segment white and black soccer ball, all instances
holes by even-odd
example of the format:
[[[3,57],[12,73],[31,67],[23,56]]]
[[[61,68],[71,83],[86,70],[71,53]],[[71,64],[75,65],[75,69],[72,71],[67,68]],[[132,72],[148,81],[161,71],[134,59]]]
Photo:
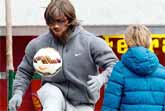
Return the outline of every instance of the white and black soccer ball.
[[[59,52],[52,48],[48,47],[44,48],[42,48],[39,50],[38,51],[35,55],[33,59],[33,64],[34,68],[36,71],[37,72],[42,76],[52,76],[56,75],[59,70],[61,69],[62,65],[62,59],[59,53]]]

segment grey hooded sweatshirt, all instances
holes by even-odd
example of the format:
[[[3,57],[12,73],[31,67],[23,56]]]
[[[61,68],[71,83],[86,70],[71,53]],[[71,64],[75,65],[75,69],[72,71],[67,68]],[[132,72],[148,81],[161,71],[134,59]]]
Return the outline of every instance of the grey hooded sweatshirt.
[[[99,38],[88,32],[80,26],[77,26],[74,31],[69,37],[69,39],[65,45],[60,44],[50,32],[45,33],[34,39],[30,41],[25,50],[25,54],[22,61],[19,66],[17,70],[16,77],[14,81],[13,92],[17,94],[17,91],[21,91],[24,93],[26,90],[34,73],[33,62],[33,58],[36,52],[40,49],[46,47],[51,47],[59,51],[63,61],[62,68],[59,72],[58,74],[53,77],[44,77],[42,78],[42,82],[43,84],[47,82],[48,82],[60,88],[64,96],[68,101],[74,105],[83,104],[89,104],[94,105],[97,100],[98,100],[99,96],[99,91],[92,94],[88,88],[87,81],[89,80],[88,75],[90,75],[94,76],[98,75],[97,67],[99,66],[103,68],[102,76],[104,76],[104,83],[106,83],[113,67],[116,62],[118,59],[117,58],[110,47],[105,43],[105,41],[100,38]]]

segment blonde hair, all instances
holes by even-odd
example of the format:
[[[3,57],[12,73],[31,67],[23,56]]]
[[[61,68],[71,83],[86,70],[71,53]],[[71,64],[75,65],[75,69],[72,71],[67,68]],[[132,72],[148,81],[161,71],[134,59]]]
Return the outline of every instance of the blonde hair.
[[[147,48],[149,47],[152,39],[151,38],[151,33],[149,29],[144,25],[129,25],[124,34],[124,38],[128,47],[139,46],[143,46]]]

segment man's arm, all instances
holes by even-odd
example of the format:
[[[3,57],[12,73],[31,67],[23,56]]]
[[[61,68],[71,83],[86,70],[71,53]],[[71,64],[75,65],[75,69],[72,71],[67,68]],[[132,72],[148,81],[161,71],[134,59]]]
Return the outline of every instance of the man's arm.
[[[13,94],[14,94],[18,92],[22,92],[24,94],[26,90],[29,85],[30,81],[31,81],[34,70],[33,65],[33,57],[35,53],[35,47],[34,49],[33,39],[27,46],[25,50],[25,54],[17,70],[15,79],[13,85]]]
[[[113,67],[116,63],[118,60],[117,56],[114,53],[112,49],[108,46],[104,40],[100,38],[96,38],[93,42],[92,40],[91,47],[91,48],[93,59],[98,66],[102,66],[100,67],[103,68],[103,72],[101,74],[103,78],[103,82],[105,83],[107,82],[110,75],[112,71]]]
[[[107,82],[110,75],[112,71],[112,69],[115,64],[118,60],[116,56],[113,52],[112,50],[102,39],[95,37],[92,41],[90,47],[91,45],[90,49],[91,47],[91,53],[93,61],[98,65],[98,66],[103,68],[103,72],[102,73],[98,75],[96,74],[95,76],[89,75],[89,81],[87,83],[89,86],[90,91],[93,93],[100,90],[101,87]]]

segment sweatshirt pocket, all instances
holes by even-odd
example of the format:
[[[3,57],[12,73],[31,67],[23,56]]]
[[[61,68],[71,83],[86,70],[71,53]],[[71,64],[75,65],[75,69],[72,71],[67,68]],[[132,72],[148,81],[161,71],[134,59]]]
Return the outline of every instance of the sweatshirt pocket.
[[[92,103],[94,103],[95,104],[98,100],[100,96],[100,90],[93,92],[92,93],[88,87],[86,88],[87,92],[86,90],[87,94],[88,98],[87,96],[89,102]]]

